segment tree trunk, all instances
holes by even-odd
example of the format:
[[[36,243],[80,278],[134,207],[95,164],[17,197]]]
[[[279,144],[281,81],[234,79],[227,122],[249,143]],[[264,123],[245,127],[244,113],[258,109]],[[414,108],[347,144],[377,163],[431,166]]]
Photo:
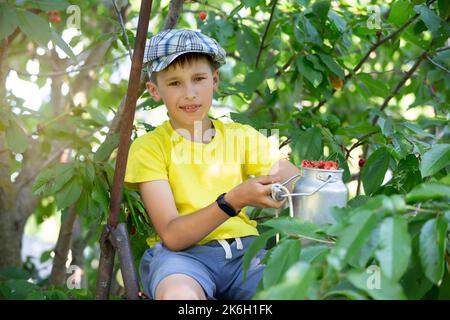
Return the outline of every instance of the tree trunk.
[[[76,213],[75,206],[71,205],[68,209],[66,217],[62,218],[62,222],[55,250],[55,257],[53,262],[52,269],[49,281],[49,285],[64,286],[66,278],[66,271],[67,273],[66,264],[67,258],[71,244],[71,240],[73,227],[76,217]]]
[[[21,266],[22,261],[21,256],[22,240],[22,236],[25,224],[25,220],[17,219],[17,217],[21,217],[16,210],[13,209],[9,210],[0,210],[0,267],[17,267]]]
[[[86,246],[86,241],[84,241],[82,234],[82,224],[79,216],[78,215],[73,226],[72,243],[71,251],[72,253],[72,258],[71,265],[79,268],[81,272],[80,277],[80,288],[87,288],[87,280],[85,270],[85,265],[84,250]]]

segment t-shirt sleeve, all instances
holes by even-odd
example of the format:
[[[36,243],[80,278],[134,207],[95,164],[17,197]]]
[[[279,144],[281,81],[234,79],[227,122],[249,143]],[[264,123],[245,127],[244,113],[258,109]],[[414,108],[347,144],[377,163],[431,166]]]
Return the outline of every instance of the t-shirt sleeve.
[[[135,190],[138,190],[138,184],[142,182],[157,180],[168,180],[168,172],[163,150],[158,140],[147,136],[141,136],[132,143],[129,151],[125,176],[125,186]]]
[[[246,176],[253,175],[255,176],[268,175],[272,166],[282,159],[288,159],[288,156],[284,155],[279,149],[277,139],[271,140],[262,133],[258,131],[249,125],[245,125],[246,133],[246,145],[245,154],[244,173]]]

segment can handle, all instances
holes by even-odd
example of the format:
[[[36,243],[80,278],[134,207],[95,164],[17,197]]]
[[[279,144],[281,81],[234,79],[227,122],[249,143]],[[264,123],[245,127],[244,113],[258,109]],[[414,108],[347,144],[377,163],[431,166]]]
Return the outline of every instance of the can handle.
[[[332,175],[328,175],[328,176],[327,180],[318,187],[317,188],[317,189],[309,193],[293,193],[279,195],[283,198],[293,196],[310,196],[314,194],[324,187],[326,185],[332,181]]]

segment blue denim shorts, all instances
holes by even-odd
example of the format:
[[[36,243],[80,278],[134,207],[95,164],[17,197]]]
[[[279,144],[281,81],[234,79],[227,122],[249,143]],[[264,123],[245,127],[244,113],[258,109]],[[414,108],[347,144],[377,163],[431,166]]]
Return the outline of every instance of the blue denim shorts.
[[[157,243],[151,248],[145,251],[140,264],[140,275],[144,291],[150,298],[154,299],[157,287],[161,280],[172,274],[185,274],[196,280],[203,288],[208,299],[243,300],[248,300],[252,298],[261,279],[265,266],[260,262],[267,250],[261,250],[253,259],[250,264],[245,283],[243,279],[243,257],[246,249],[256,237],[249,236],[235,239],[208,242],[203,245],[196,245],[181,251],[171,251],[161,243]]]

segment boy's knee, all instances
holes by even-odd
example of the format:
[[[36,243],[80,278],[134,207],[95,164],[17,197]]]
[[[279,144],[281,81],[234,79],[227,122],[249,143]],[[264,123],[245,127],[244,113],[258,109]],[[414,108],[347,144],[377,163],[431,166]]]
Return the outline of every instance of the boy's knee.
[[[156,300],[206,300],[206,297],[204,293],[189,286],[183,284],[178,286],[174,286],[170,288],[162,288],[161,290],[157,290],[156,295]]]
[[[202,287],[193,279],[184,275],[175,274],[167,277],[161,281],[156,290],[155,296],[157,300],[205,300],[206,296],[204,292]]]

